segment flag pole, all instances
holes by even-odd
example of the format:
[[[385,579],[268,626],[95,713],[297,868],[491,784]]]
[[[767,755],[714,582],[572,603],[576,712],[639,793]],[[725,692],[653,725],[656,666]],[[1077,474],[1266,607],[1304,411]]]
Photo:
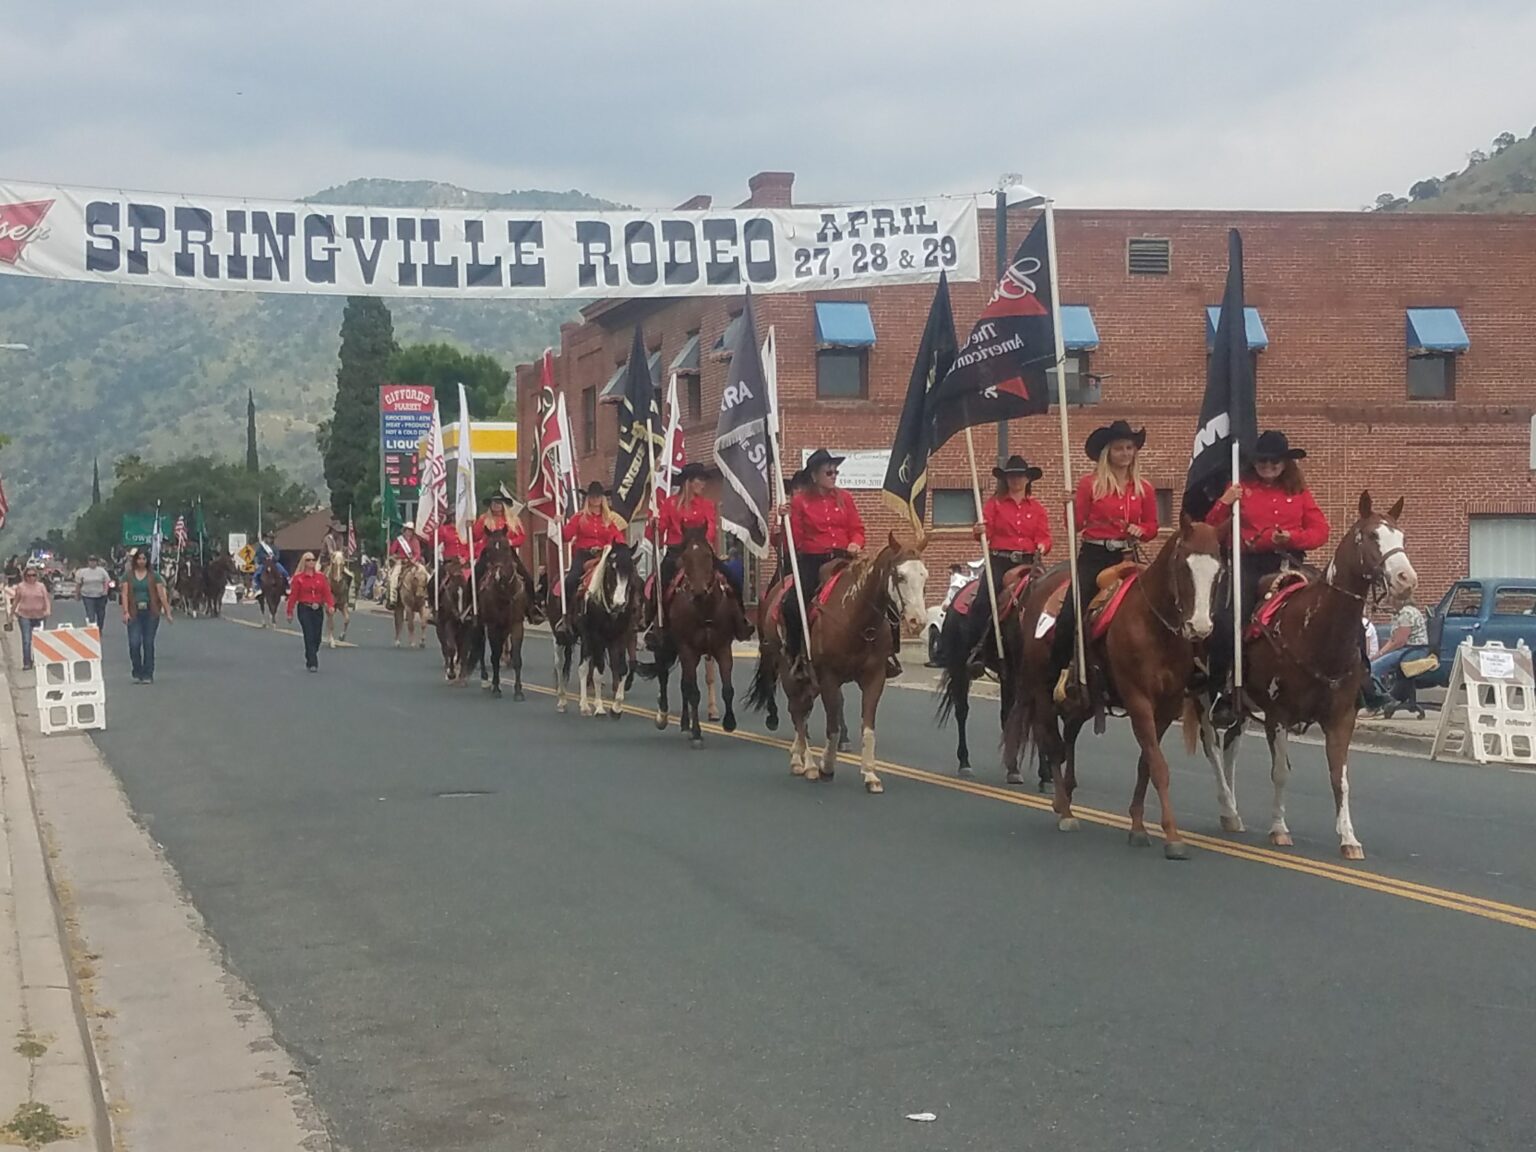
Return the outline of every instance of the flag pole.
[[[1085,683],[1087,674],[1081,589],[1077,562],[1077,527],[1075,521],[1075,501],[1072,483],[1070,440],[1066,383],[1064,367],[1065,352],[1061,318],[1058,265],[1053,200],[1047,197],[1044,204],[1055,362],[1057,375],[1057,392],[1063,465],[1063,481],[1066,494],[1065,515],[1068,543],[1069,568],[1074,611],[1075,637],[1075,657],[1079,683]]]
[[[810,631],[807,605],[804,594],[804,583],[800,575],[791,519],[789,513],[780,439],[779,412],[776,374],[777,358],[776,331],[770,326],[768,338],[773,350],[773,356],[766,368],[765,374],[769,395],[769,427],[778,499],[781,510],[785,544],[797,603],[802,622],[805,659],[814,672],[814,666],[811,656]]]
[[[965,432],[977,521],[981,528],[981,541],[983,548],[983,570],[992,610],[992,624],[1000,663],[1005,659],[999,615],[999,604],[994,574],[990,560],[990,547],[984,520],[983,509],[972,426],[967,425]]]
[[[646,415],[646,436],[651,485],[650,512],[647,523],[654,528],[654,582],[656,620],[658,627],[665,627],[661,573],[662,543],[659,519],[659,477],[656,465],[656,445],[651,426],[651,418],[656,406],[653,401],[651,408]]]
[[[1234,697],[1233,706],[1241,697],[1244,680],[1243,653],[1243,628],[1245,624],[1241,610],[1242,570],[1240,528],[1241,506],[1240,470],[1240,446],[1238,437],[1234,432],[1231,448],[1232,485],[1238,486],[1239,496],[1232,506],[1231,513],[1232,537],[1232,586],[1235,601],[1239,607],[1233,612],[1234,646],[1233,667]],[[1216,686],[1216,692],[1223,686]]]

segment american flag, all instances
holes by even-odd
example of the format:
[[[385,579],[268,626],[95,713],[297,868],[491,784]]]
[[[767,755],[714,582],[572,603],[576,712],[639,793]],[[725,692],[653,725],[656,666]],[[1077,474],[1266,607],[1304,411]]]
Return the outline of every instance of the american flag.
[[[352,513],[349,507],[346,545],[345,545],[347,557],[355,556],[358,551],[358,545]]]
[[[173,532],[178,548],[184,548],[188,540],[186,518],[184,514],[179,514],[175,522]]]

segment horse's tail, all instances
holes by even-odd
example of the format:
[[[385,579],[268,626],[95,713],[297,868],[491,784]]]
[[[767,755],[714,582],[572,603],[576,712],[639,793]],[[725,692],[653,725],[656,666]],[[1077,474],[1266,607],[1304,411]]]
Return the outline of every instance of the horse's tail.
[[[663,632],[655,653],[654,663],[648,664],[637,662],[635,670],[641,678],[650,681],[660,680],[676,659],[677,653],[667,634]]]
[[[1181,721],[1181,730],[1187,755],[1194,755],[1198,750],[1201,733],[1200,712],[1199,706],[1193,696],[1186,695],[1184,700]]]
[[[941,727],[949,720],[955,709],[968,699],[971,683],[969,650],[962,636],[964,617],[950,611],[946,616],[940,635],[938,650],[939,661],[943,669],[937,688],[939,696],[935,711],[935,720]]]
[[[747,707],[754,711],[764,711],[775,703],[778,684],[778,662],[782,658],[782,654],[765,646],[760,648],[758,664],[746,699]]]
[[[575,642],[568,644],[561,643],[557,645],[560,656],[560,676],[564,679],[568,679],[571,671],[575,648]]]

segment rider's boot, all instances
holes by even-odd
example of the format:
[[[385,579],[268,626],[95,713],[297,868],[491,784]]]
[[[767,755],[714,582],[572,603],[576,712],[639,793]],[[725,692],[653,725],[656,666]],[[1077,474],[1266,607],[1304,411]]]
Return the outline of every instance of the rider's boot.
[[[893,650],[887,658],[885,674],[887,679],[891,679],[901,676],[904,671],[900,662],[899,657],[901,642],[901,633],[899,621],[891,621],[891,630],[893,646]]]
[[[1069,663],[1067,667],[1061,669],[1053,692],[1053,701],[1059,705],[1064,705],[1074,693],[1075,685],[1072,681],[1072,667]]]
[[[1229,682],[1213,700],[1209,719],[1214,727],[1224,729],[1235,725],[1238,719],[1237,709],[1235,703],[1235,694]]]

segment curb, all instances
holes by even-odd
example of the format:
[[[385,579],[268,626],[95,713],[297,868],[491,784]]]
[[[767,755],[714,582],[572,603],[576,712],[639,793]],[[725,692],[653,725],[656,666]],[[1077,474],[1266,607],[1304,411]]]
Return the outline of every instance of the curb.
[[[9,673],[10,640],[0,650],[0,808],[12,882],[7,911],[13,914],[22,1026],[49,1045],[41,1054],[27,1059],[27,1099],[50,1107],[76,1130],[72,1138],[50,1144],[49,1148],[112,1150],[116,1138],[76,974],[69,961],[68,926],[49,857],[24,744],[21,737]],[[11,1037],[0,1037],[9,1049]]]

